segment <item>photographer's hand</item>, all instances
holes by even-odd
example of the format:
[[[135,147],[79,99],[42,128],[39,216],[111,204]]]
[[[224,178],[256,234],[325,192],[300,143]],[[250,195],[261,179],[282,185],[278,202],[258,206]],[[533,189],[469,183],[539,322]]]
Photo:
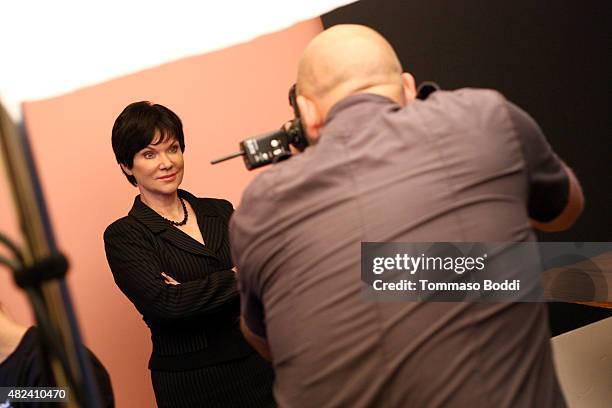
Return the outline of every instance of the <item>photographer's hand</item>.
[[[297,155],[303,153],[297,149],[291,144],[289,144],[289,149],[292,155]],[[286,131],[284,132],[289,132],[289,130],[291,126],[292,121],[288,121],[283,124],[283,129]]]

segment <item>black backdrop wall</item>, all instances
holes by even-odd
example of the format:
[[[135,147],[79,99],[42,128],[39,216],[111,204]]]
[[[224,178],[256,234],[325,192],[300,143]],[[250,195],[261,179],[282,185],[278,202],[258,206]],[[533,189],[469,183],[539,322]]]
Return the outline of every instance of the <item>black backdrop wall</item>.
[[[357,23],[369,26],[383,34],[395,48],[405,70],[412,73],[418,81],[434,80],[443,88],[482,87],[497,89],[532,115],[543,129],[555,151],[574,169],[582,184],[586,200],[586,211],[572,230],[556,234],[540,234],[540,241],[612,241],[612,140],[611,83],[612,61],[611,55],[612,12],[611,2],[598,0],[578,1],[559,0],[555,1],[531,0],[498,1],[476,0],[362,0],[322,16],[324,27],[345,23]],[[564,303],[550,304],[551,331],[555,335],[611,315],[612,310]]]

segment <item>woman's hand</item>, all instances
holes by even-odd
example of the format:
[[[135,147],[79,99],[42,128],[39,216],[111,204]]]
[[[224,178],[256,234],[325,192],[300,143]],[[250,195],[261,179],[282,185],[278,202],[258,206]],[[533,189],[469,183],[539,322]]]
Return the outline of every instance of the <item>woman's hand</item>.
[[[164,278],[164,282],[169,285],[179,285],[180,283],[170,276],[163,272],[161,274]]]

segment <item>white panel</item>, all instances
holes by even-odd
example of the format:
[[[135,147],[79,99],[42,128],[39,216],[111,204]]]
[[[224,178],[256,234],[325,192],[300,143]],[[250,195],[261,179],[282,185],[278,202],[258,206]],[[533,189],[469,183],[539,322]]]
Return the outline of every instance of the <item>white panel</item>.
[[[189,56],[200,54],[250,40],[260,35],[280,30],[307,19],[316,17],[353,0],[319,0],[297,1],[284,0],[226,1],[176,1],[110,0],[95,2],[66,0],[44,1],[20,0],[2,2],[0,13],[1,60],[0,65],[0,98],[16,120],[20,118],[20,102],[51,97],[116,77]]]
[[[559,378],[569,407],[574,408],[595,408],[612,407],[612,317],[597,322],[558,336],[552,339],[554,358]]]

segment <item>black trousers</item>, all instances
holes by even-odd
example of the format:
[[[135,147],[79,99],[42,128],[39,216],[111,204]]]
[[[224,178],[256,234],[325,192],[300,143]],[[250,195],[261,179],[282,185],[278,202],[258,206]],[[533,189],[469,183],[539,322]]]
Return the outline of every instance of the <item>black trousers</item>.
[[[274,376],[270,364],[255,353],[242,359],[188,371],[151,371],[151,377],[158,407],[162,408],[187,407],[217,407],[230,408],[234,407],[249,408],[271,408],[276,406],[272,393],[272,387]]]

